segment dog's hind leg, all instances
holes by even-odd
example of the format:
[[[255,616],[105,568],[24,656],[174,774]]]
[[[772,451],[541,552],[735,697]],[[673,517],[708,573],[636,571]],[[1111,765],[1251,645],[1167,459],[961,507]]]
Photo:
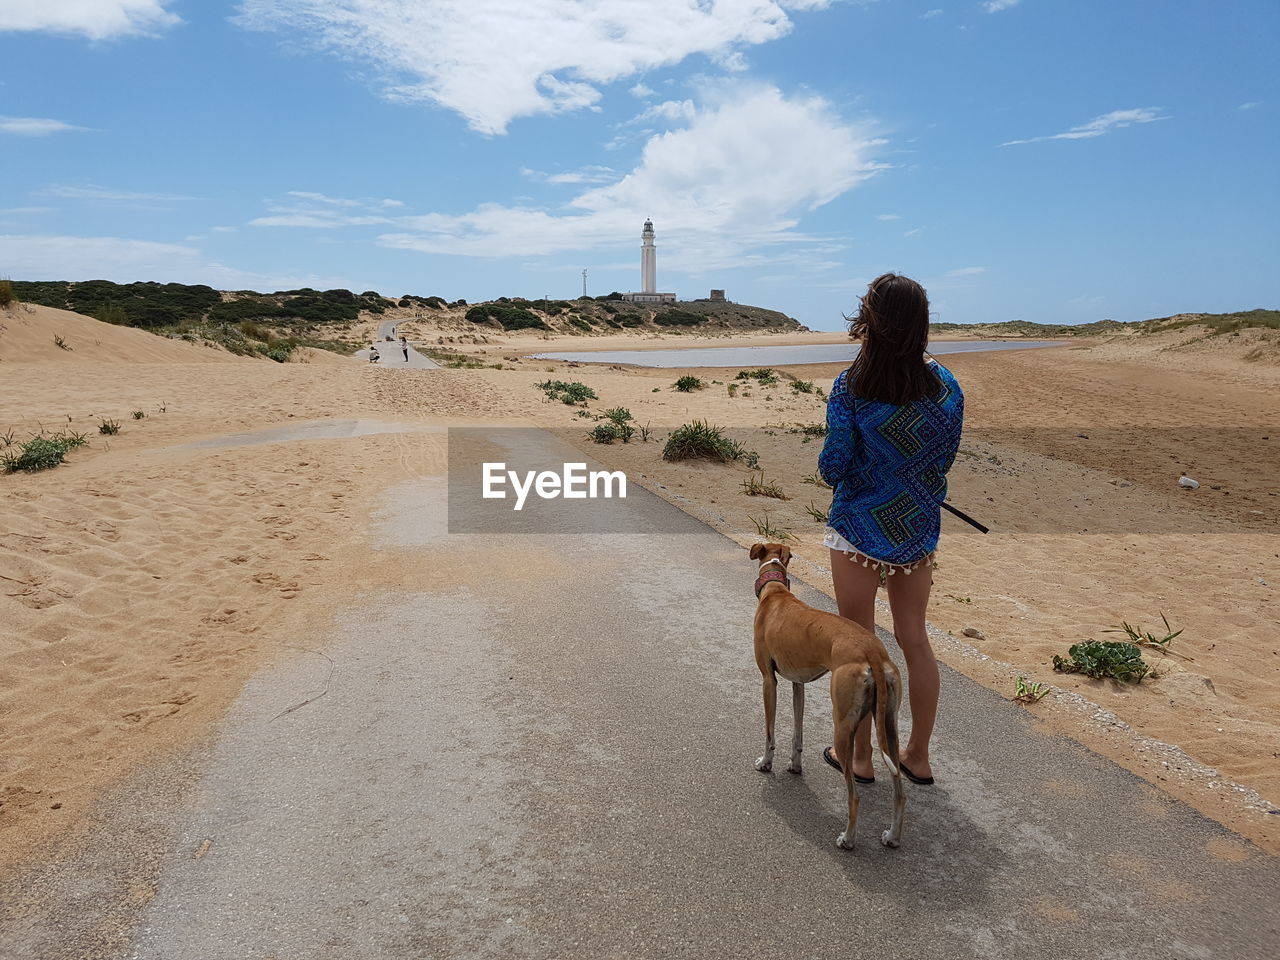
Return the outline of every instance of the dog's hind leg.
[[[758,758],[755,764],[756,769],[763,773],[771,772],[775,746],[775,739],[774,735],[775,727],[777,691],[777,682],[776,675],[771,666],[767,670],[762,666],[763,682],[763,694],[765,714],[766,745],[764,754]]]
[[[848,813],[846,828],[836,839],[837,846],[849,850],[853,850],[860,799],[853,776],[852,761],[856,732],[865,717],[872,711],[875,702],[874,683],[869,668],[844,667],[833,671],[831,686],[835,727],[834,737],[835,751],[842,764],[846,785]]]
[[[795,774],[802,774],[801,758],[803,746],[803,723],[805,704],[805,684],[793,681],[793,715],[794,725],[792,754],[788,772]]]
[[[885,670],[886,695],[882,720],[885,734],[886,758],[893,778],[894,798],[894,812],[891,827],[882,834],[882,843],[888,847],[895,848],[900,846],[906,800],[899,762],[899,741],[897,725],[898,712],[901,693],[901,680],[896,670]]]

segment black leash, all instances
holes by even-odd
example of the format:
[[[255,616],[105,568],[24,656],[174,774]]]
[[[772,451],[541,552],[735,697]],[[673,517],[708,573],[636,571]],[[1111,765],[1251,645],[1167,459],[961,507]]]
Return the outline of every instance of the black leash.
[[[989,533],[989,528],[977,521],[958,509],[944,502],[939,505],[965,522],[977,529],[984,534]]]

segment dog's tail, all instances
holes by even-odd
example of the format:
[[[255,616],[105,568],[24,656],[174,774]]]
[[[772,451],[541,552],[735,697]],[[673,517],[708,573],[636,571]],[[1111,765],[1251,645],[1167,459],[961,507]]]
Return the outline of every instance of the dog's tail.
[[[881,664],[873,668],[876,698],[875,705],[875,725],[881,753],[890,765],[893,775],[898,777],[899,761],[899,743],[897,725],[897,714],[900,697],[898,674],[891,665]]]

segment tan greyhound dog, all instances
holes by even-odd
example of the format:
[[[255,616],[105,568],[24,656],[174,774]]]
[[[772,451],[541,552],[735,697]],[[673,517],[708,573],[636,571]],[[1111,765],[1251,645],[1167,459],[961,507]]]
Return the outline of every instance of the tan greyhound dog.
[[[805,684],[831,672],[830,688],[834,726],[834,749],[845,776],[848,800],[848,823],[835,842],[840,847],[853,850],[859,799],[852,772],[853,736],[865,716],[873,714],[881,751],[891,771],[894,787],[894,814],[891,828],[882,834],[883,845],[896,848],[900,843],[905,805],[905,794],[899,768],[897,714],[901,693],[900,675],[880,640],[861,625],[831,613],[812,608],[791,594],[786,573],[792,550],[780,543],[753,544],[749,557],[761,562],[755,587],[758,603],[754,621],[754,653],[763,678],[766,738],[765,754],[756,761],[756,770],[771,772],[775,746],[774,731],[777,695],[777,674],[792,682],[794,733],[789,773],[801,774]]]

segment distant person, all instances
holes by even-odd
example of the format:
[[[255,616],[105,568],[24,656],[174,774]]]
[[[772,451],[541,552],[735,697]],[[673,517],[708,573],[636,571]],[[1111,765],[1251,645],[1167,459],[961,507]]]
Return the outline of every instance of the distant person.
[[[963,393],[953,374],[927,354],[929,310],[926,292],[917,282],[893,273],[873,279],[849,328],[861,347],[851,366],[835,378],[827,408],[828,431],[818,464],[822,477],[834,490],[824,543],[830,550],[833,584],[840,615],[874,631],[875,598],[882,579],[887,589],[895,639],[905,655],[912,729],[899,763],[903,774],[919,785],[933,784],[928,748],[937,713],[940,677],[926,631],[926,610],[932,584],[933,558],[940,534],[940,504],[946,499],[947,475],[959,446],[963,416]],[[870,718],[858,728],[852,758],[836,756],[829,747],[823,757],[834,768],[851,761],[854,776],[867,783],[873,776]]]
[[[405,362],[408,363],[409,357],[409,350],[405,336],[400,336],[400,343],[403,353]]]
[[[370,351],[369,362],[372,363],[376,363],[380,361],[380,355],[375,345]]]

